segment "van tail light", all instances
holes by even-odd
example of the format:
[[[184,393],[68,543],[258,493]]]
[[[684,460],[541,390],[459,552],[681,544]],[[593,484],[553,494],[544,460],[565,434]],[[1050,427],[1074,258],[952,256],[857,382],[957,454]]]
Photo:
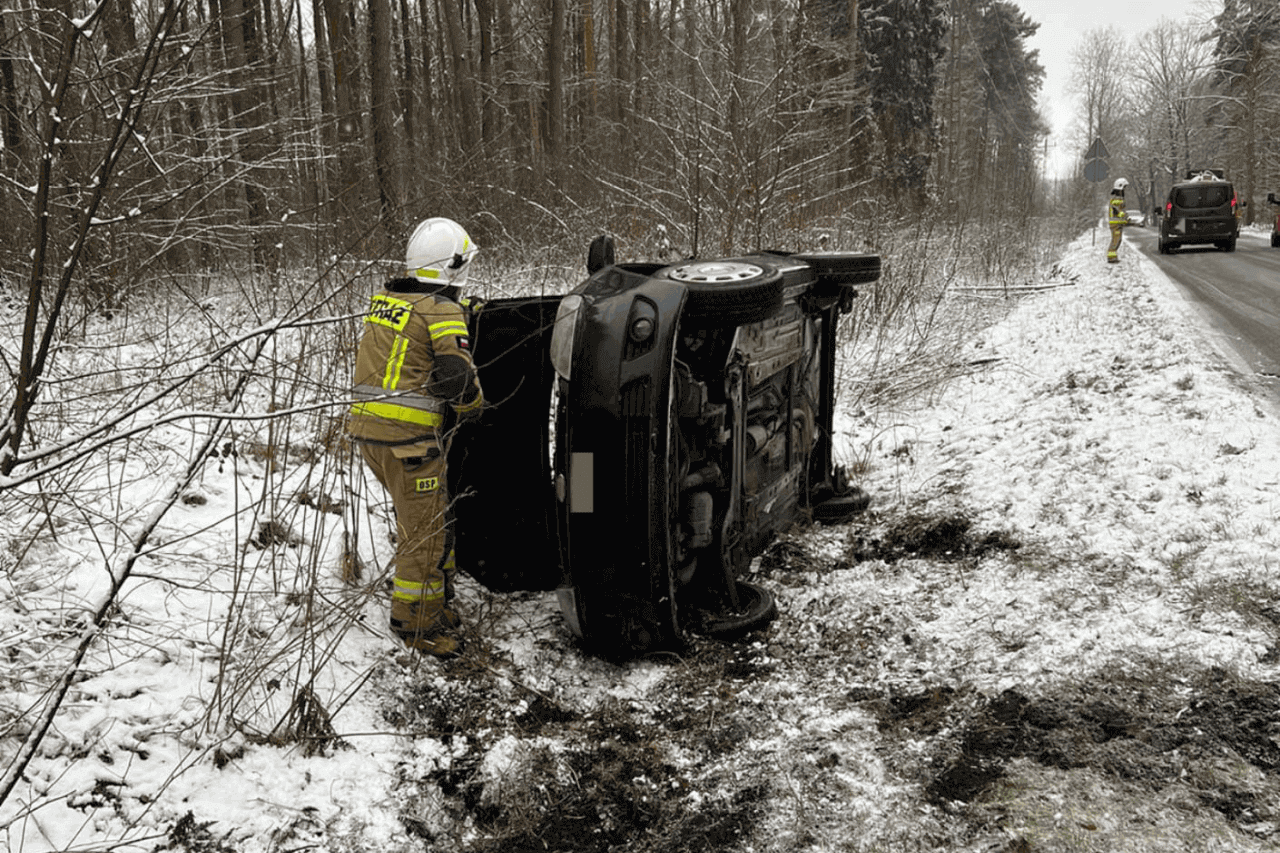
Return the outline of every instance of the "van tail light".
[[[1172,202],[1167,200],[1166,205],[1166,214],[1170,214],[1172,209]]]

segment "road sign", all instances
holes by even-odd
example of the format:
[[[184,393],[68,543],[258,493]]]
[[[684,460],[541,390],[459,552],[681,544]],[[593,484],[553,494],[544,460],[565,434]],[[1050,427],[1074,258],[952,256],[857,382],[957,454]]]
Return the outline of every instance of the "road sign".
[[[1100,159],[1091,159],[1085,166],[1084,174],[1087,180],[1097,183],[1107,179],[1109,170],[1106,162]]]
[[[1086,160],[1102,159],[1110,156],[1108,151],[1100,136],[1093,141],[1085,156]]]

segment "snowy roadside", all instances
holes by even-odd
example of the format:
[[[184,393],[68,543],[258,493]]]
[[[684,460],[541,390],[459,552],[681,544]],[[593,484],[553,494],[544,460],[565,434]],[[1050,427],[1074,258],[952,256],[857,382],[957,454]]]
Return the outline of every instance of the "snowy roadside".
[[[279,475],[246,452],[212,462],[134,585],[15,795],[0,808],[0,833],[11,850],[178,850],[579,851],[1241,850],[1273,848],[1280,822],[1280,583],[1275,580],[1280,424],[1219,362],[1169,283],[1135,251],[1110,268],[1085,234],[1060,264],[1074,285],[1026,295],[1001,323],[980,332],[964,357],[975,366],[931,395],[844,419],[838,428],[849,458],[864,459],[876,509],[851,525],[793,531],[758,561],[758,579],[778,592],[782,616],[766,631],[734,646],[696,641],[685,656],[615,665],[581,655],[545,594],[494,595],[468,582],[460,592],[474,651],[460,663],[404,665],[386,637],[380,575],[388,553],[383,508],[334,507],[346,475],[322,464]],[[74,627],[67,602],[89,598],[110,542],[68,534],[5,573],[0,631],[10,652],[0,694],[0,759],[26,734],[18,712],[36,699]],[[345,519],[355,518],[367,569],[361,588],[339,577]],[[270,505],[295,533],[271,538],[244,508]],[[139,470],[125,496],[156,490]]]
[[[1274,687],[1280,655],[1280,581],[1276,578],[1280,471],[1280,428],[1272,409],[1227,370],[1178,293],[1151,262],[1130,248],[1122,265],[1110,268],[1085,234],[1067,252],[1061,267],[1077,284],[1034,296],[973,342],[972,361],[988,364],[915,407],[850,424],[852,440],[871,432],[880,522],[830,537],[830,571],[794,584],[804,592],[787,596],[786,621],[810,635],[778,653],[818,649],[835,661],[841,638],[853,658],[870,645],[862,665],[839,673],[864,694],[891,706],[878,712],[880,728],[901,733],[939,732],[908,778],[923,779],[934,804],[975,800],[966,813],[969,823],[996,826],[1011,849],[1190,850],[1268,848],[1278,828],[1280,694]],[[1066,746],[1068,731],[1081,741],[1114,745],[1122,757]],[[911,767],[911,743],[882,745],[899,768]],[[1221,765],[1208,772],[1186,756],[1214,751]],[[1072,795],[1077,776],[1096,772],[1103,776]],[[1192,720],[1209,733],[1201,743],[1180,724]],[[1220,730],[1233,712],[1249,734]],[[914,792],[887,813],[910,812]],[[1221,786],[1221,803],[1201,790]],[[1159,803],[1178,807],[1155,817]]]
[[[1274,678],[1275,666],[1259,661],[1273,641],[1272,633],[1186,600],[1187,595],[1217,584],[1267,585],[1279,564],[1275,523],[1280,507],[1280,425],[1263,403],[1226,369],[1174,287],[1149,260],[1130,250],[1119,267],[1102,265],[1085,240],[1077,241],[1063,265],[1078,284],[1026,300],[1018,311],[974,341],[974,358],[997,358],[990,368],[951,383],[942,396],[882,429],[875,443],[895,476],[878,478],[880,503],[926,504],[935,514],[953,506],[968,516],[977,530],[1006,532],[1041,553],[1042,576],[1017,578],[993,571],[988,588],[964,577],[937,629],[958,632],[945,643],[962,662],[939,658],[937,672],[959,676],[984,689],[1084,674],[1132,656],[1181,654],[1197,666],[1228,665],[1251,677]],[[990,640],[996,633],[1018,638],[1019,651],[1002,655]],[[995,620],[986,638],[973,631],[974,613]],[[975,672],[966,659],[988,661]]]

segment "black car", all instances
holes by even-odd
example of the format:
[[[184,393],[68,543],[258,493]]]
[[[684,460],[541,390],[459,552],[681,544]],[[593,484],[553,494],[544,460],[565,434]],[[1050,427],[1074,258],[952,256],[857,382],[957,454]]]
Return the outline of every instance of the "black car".
[[[868,498],[833,461],[832,433],[837,319],[851,307],[858,286],[878,280],[881,258],[871,254],[766,252],[734,258],[663,263],[613,264],[613,241],[597,237],[588,256],[588,278],[568,295],[487,301],[474,322],[474,354],[489,405],[479,423],[460,429],[451,449],[459,565],[492,590],[555,589],[569,629],[598,653],[618,658],[678,647],[688,632],[728,638],[765,625],[777,614],[775,600],[766,589],[739,579],[780,530],[811,519],[842,521],[867,508]]]
[[[1220,170],[1206,170],[1187,172],[1187,180],[1173,185],[1163,208],[1155,211],[1161,217],[1158,250],[1167,255],[1175,248],[1190,244],[1212,244],[1223,250],[1230,252],[1235,250],[1239,232],[1238,210],[1245,205],[1238,200],[1233,185]]]

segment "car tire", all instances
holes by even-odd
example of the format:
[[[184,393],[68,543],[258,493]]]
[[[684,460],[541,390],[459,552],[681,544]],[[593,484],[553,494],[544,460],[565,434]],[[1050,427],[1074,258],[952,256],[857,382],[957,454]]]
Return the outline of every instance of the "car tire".
[[[797,253],[794,258],[807,264],[816,271],[819,283],[839,284],[849,286],[872,283],[878,280],[881,274],[881,258],[878,254],[862,253],[819,252],[815,253]]]
[[[1237,238],[1233,237],[1221,244],[1222,251],[1230,252],[1234,252],[1236,248]]]
[[[776,601],[772,593],[763,587],[743,581],[736,581],[736,588],[741,606],[737,611],[703,612],[700,633],[718,639],[733,639],[750,632],[765,627],[777,617],[778,613]]]
[[[782,307],[784,298],[782,274],[772,267],[745,261],[719,260],[715,261],[693,261],[668,270],[668,277],[685,285],[688,291],[684,312],[685,317],[705,323],[723,326],[733,326],[763,321],[775,316]]]
[[[1272,248],[1280,247],[1280,234],[1272,233],[1270,239],[1270,244]]]

